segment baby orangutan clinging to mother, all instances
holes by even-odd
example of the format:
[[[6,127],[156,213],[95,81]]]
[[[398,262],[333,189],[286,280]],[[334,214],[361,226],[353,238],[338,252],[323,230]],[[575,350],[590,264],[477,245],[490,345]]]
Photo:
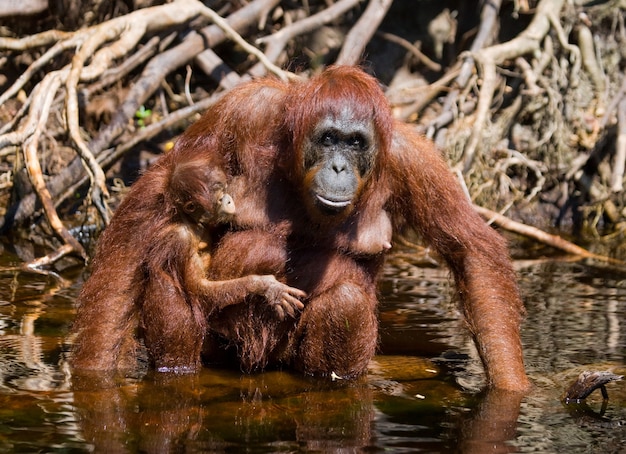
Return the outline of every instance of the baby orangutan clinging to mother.
[[[248,295],[262,295],[281,320],[287,314],[293,317],[303,306],[299,299],[306,293],[279,282],[271,275],[252,275],[224,281],[210,281],[205,276],[209,265],[212,237],[218,228],[232,219],[236,205],[226,190],[226,175],[210,156],[200,156],[187,160],[172,152],[161,159],[134,184],[100,239],[91,276],[81,291],[77,316],[73,328],[73,348],[71,363],[79,369],[111,370],[136,368],[142,338],[152,365],[162,371],[192,371],[200,367],[201,351],[210,314],[229,305],[242,303]]]

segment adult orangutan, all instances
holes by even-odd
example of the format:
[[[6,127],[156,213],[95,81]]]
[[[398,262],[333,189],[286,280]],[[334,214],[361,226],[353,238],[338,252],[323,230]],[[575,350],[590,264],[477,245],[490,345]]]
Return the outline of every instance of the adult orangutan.
[[[282,82],[272,79],[251,81],[229,92],[178,139],[175,150],[178,162],[204,155],[220,162],[229,179],[229,190],[238,206],[230,226],[214,245],[207,279],[219,281],[260,274],[272,275],[292,287],[307,292],[300,317],[279,320],[262,297],[250,295],[245,304],[232,305],[213,312],[207,325],[203,359],[209,362],[223,356],[224,349],[247,371],[282,365],[316,376],[356,377],[364,373],[377,347],[377,282],[392,233],[411,228],[420,233],[449,265],[455,279],[462,308],[485,366],[489,386],[520,391],[530,387],[524,368],[519,331],[523,309],[505,241],[481,220],[432,143],[415,133],[410,126],[393,120],[386,100],[376,80],[355,67],[333,67],[305,82]],[[120,328],[116,341],[123,342],[126,336]]]
[[[283,319],[286,312],[292,316],[303,304],[297,299],[306,295],[302,292],[279,282],[272,276],[251,275],[223,282],[206,280],[206,270],[209,265],[212,235],[235,214],[235,205],[230,195],[225,192],[227,180],[221,166],[222,161],[217,155],[197,154],[191,155],[183,149],[164,156],[134,184],[99,241],[91,275],[79,295],[77,316],[73,326],[73,349],[70,362],[77,368],[102,370],[135,369],[143,340],[151,365],[162,371],[194,371],[200,366],[200,354],[211,313],[226,306],[243,302],[249,294],[260,295]]]
[[[287,365],[310,375],[353,377],[363,374],[377,347],[377,308],[376,285],[392,232],[412,227],[446,260],[454,275],[463,312],[486,369],[489,386],[520,391],[531,386],[524,370],[519,326],[524,311],[504,239],[479,218],[461,188],[432,143],[414,132],[410,126],[393,120],[385,98],[375,79],[355,67],[333,67],[308,81],[285,83],[270,79],[253,81],[231,91],[178,139],[177,148],[225,158],[230,179],[229,188],[239,207],[231,228],[217,244],[209,270],[210,279],[228,279],[252,274],[271,274],[286,283],[307,293],[304,309],[297,320],[276,320],[261,300],[225,308],[211,318],[205,351],[208,362],[227,345],[244,370],[257,370],[269,365]]]

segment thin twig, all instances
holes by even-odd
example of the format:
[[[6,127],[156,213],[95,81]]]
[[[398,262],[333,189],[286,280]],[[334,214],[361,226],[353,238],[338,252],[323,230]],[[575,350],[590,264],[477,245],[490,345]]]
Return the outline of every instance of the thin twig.
[[[405,49],[412,54],[425,66],[429,69],[435,72],[439,72],[442,68],[440,64],[437,63],[432,60],[420,50],[417,46],[405,39],[401,37],[391,33],[378,31],[376,35],[390,42],[397,44]]]

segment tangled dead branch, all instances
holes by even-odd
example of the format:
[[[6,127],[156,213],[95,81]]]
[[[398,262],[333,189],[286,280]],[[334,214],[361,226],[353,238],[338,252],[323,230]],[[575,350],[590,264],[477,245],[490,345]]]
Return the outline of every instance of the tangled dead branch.
[[[275,65],[311,72],[326,64],[363,64],[388,85],[388,96],[398,116],[415,123],[416,127],[439,142],[451,163],[462,173],[470,196],[478,204],[524,222],[548,226],[556,224],[599,235],[600,230],[620,237],[626,216],[626,203],[622,197],[626,150],[626,80],[622,75],[626,54],[625,7],[623,0],[566,2],[562,0],[467,2],[431,2],[400,0],[363,0],[311,1],[302,4],[269,0],[253,0],[237,10],[230,1],[213,2],[218,14],[198,0],[177,0],[167,3],[143,0],[145,7],[74,30],[44,29],[10,36],[5,27],[0,36],[0,123],[1,223],[6,234],[27,224],[45,230],[45,224],[35,222],[39,207],[61,243],[53,243],[51,256],[39,263],[48,264],[66,254],[89,255],[67,226],[105,224],[117,200],[107,179],[119,176],[121,163],[148,147],[164,148],[179,126],[210,105],[224,92],[246,78],[272,73],[281,78],[297,77]]]
[[[527,28],[515,38],[505,43],[493,45],[479,50],[473,57],[480,70],[482,77],[482,84],[477,104],[472,133],[464,150],[463,167],[466,172],[470,169],[478,143],[481,137],[484,126],[487,121],[494,94],[498,83],[497,79],[496,66],[507,60],[512,60],[539,50],[540,44],[550,29],[550,24],[558,26],[557,32],[562,32],[559,22],[552,19],[554,16],[558,16],[564,4],[564,0],[541,0],[538,5],[533,19]],[[579,57],[575,57],[575,61],[579,61]]]
[[[87,255],[80,244],[68,231],[59,218],[44,180],[37,153],[39,140],[51,111],[53,101],[61,86],[65,87],[65,118],[67,130],[75,149],[84,165],[90,181],[89,201],[94,204],[106,225],[110,219],[106,199],[108,195],[104,172],[81,135],[79,124],[78,84],[82,82],[89,82],[102,76],[115,61],[131,52],[146,34],[178,26],[198,17],[205,17],[220,28],[226,36],[242,47],[248,53],[255,56],[270,71],[282,78],[288,78],[287,73],[279,69],[259,51],[250,45],[217,14],[197,0],[177,0],[173,3],[139,10],[92,27],[71,33],[46,32],[23,39],[0,38],[0,49],[20,50],[54,44],[43,56],[36,60],[0,98],[1,104],[16,94],[29,82],[36,71],[47,65],[64,50],[77,48],[70,63],[61,69],[49,72],[34,88],[25,103],[29,108],[21,125],[13,132],[0,136],[0,147],[24,147],[24,158],[28,175],[52,227],[71,249],[86,259]]]

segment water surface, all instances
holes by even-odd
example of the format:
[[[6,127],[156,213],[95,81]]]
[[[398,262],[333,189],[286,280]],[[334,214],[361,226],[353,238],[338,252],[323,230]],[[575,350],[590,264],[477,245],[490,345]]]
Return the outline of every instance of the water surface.
[[[400,254],[389,260],[381,286],[380,354],[372,362],[368,376],[355,382],[313,380],[283,370],[245,376],[236,370],[206,369],[195,375],[174,375],[154,373],[138,377],[107,377],[97,374],[71,377],[62,361],[63,339],[73,318],[75,298],[82,283],[81,268],[66,269],[60,278],[8,269],[20,262],[7,253],[0,260],[5,269],[0,272],[0,452],[385,452],[623,452],[626,444],[626,382],[610,383],[608,403],[596,391],[584,404],[564,406],[559,397],[581,370],[606,370],[626,374],[626,272],[599,264],[553,260],[516,261],[528,314],[523,329],[526,363],[536,388],[526,396],[500,392],[480,393],[483,380],[482,368],[457,307],[451,299],[452,290],[447,269],[425,266],[414,254]]]

